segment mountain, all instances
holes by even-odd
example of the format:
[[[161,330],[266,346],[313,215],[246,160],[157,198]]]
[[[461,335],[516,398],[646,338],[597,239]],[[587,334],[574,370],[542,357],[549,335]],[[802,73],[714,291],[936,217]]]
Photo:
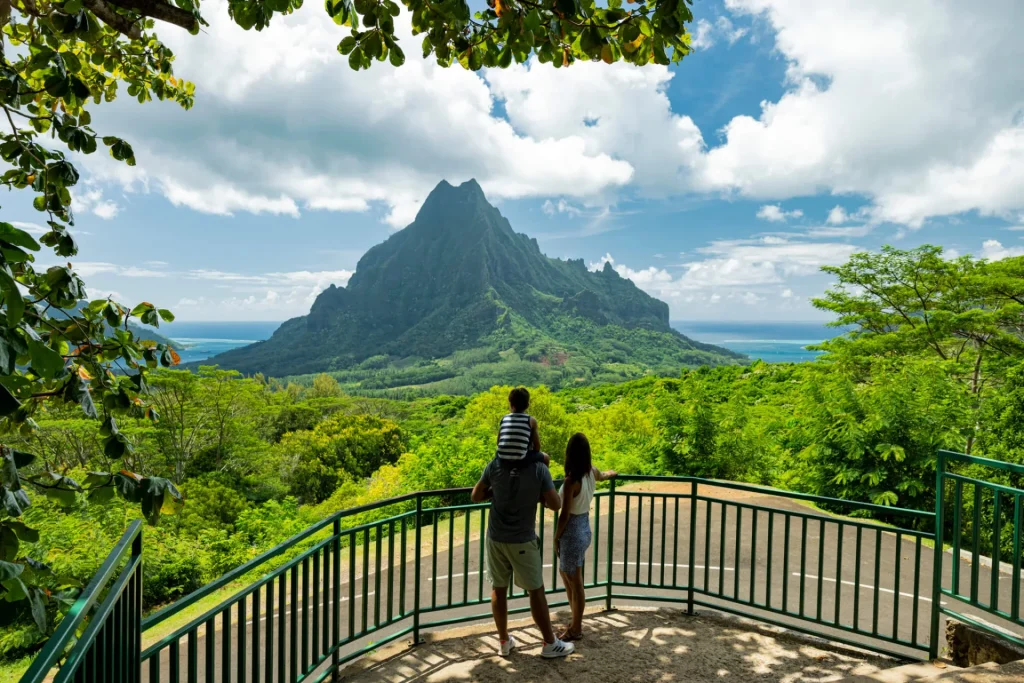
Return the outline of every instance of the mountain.
[[[499,382],[515,381],[501,372],[499,366],[553,384],[635,376],[650,370],[676,372],[683,366],[745,363],[745,356],[687,338],[670,327],[668,305],[649,296],[606,264],[602,271],[589,272],[583,260],[555,260],[542,254],[535,239],[515,232],[499,211],[488,203],[477,181],[471,180],[455,188],[443,180],[427,198],[413,223],[367,251],[346,287],[330,286],[317,297],[308,315],[287,321],[267,340],[220,354],[207,361],[251,373],[279,376],[330,371],[357,390],[412,386],[451,390],[452,379],[464,376],[483,380],[492,369]]]

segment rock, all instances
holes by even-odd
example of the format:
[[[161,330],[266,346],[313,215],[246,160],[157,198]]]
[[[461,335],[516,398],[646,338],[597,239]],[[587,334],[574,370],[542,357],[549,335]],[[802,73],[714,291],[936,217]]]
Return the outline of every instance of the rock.
[[[1004,664],[1024,659],[1024,649],[985,631],[949,618],[946,625],[946,637],[949,649],[949,656],[955,666],[966,667],[989,663]]]

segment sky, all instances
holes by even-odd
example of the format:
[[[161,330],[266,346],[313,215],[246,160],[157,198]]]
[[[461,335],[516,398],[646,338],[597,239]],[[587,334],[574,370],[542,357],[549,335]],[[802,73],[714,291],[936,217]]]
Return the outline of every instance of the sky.
[[[211,26],[198,37],[165,25],[157,33],[176,53],[175,74],[196,83],[196,105],[188,112],[171,103],[139,104],[127,96],[93,109],[94,129],[126,138],[134,147],[138,164],[132,169],[101,154],[76,158],[83,179],[73,196],[80,253],[72,262],[95,298],[112,295],[127,305],[144,300],[172,309],[180,320],[282,320],[306,313],[319,290],[347,282],[364,251],[412,221],[422,200],[442,178],[456,184],[475,177],[516,230],[534,236],[548,256],[583,258],[596,269],[607,261],[641,288],[669,304],[672,320],[824,320],[808,301],[831,284],[820,266],[843,263],[853,252],[939,243],[950,253],[996,259],[1024,253],[1024,23],[1024,3],[1014,0],[956,3],[946,0],[694,0],[693,53],[672,67],[580,62],[564,70],[536,63],[474,73],[423,60],[404,13],[396,20],[407,60],[399,70],[378,62],[368,71],[352,72],[335,47],[348,30],[335,25],[314,2],[258,33],[231,24],[222,0],[205,0],[202,11]],[[42,221],[23,196],[10,195],[5,218],[34,231]]]

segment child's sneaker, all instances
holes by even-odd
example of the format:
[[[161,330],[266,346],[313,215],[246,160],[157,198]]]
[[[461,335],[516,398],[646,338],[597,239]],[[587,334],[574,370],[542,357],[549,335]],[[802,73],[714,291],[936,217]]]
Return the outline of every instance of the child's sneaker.
[[[505,657],[509,656],[512,651],[517,647],[517,643],[513,636],[509,635],[509,639],[500,643],[500,650],[501,656]]]
[[[545,658],[556,658],[566,656],[574,652],[575,647],[572,643],[566,642],[556,638],[551,644],[545,644],[542,650],[541,656]]]

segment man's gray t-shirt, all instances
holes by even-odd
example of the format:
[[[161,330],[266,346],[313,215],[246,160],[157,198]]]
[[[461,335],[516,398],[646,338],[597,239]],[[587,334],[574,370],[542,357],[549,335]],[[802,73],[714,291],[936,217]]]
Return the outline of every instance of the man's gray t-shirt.
[[[536,539],[535,527],[537,507],[544,492],[555,489],[548,467],[542,463],[521,464],[504,462],[499,458],[495,458],[485,467],[480,480],[483,485],[490,488],[493,496],[487,535],[494,541],[504,543],[525,543]]]

